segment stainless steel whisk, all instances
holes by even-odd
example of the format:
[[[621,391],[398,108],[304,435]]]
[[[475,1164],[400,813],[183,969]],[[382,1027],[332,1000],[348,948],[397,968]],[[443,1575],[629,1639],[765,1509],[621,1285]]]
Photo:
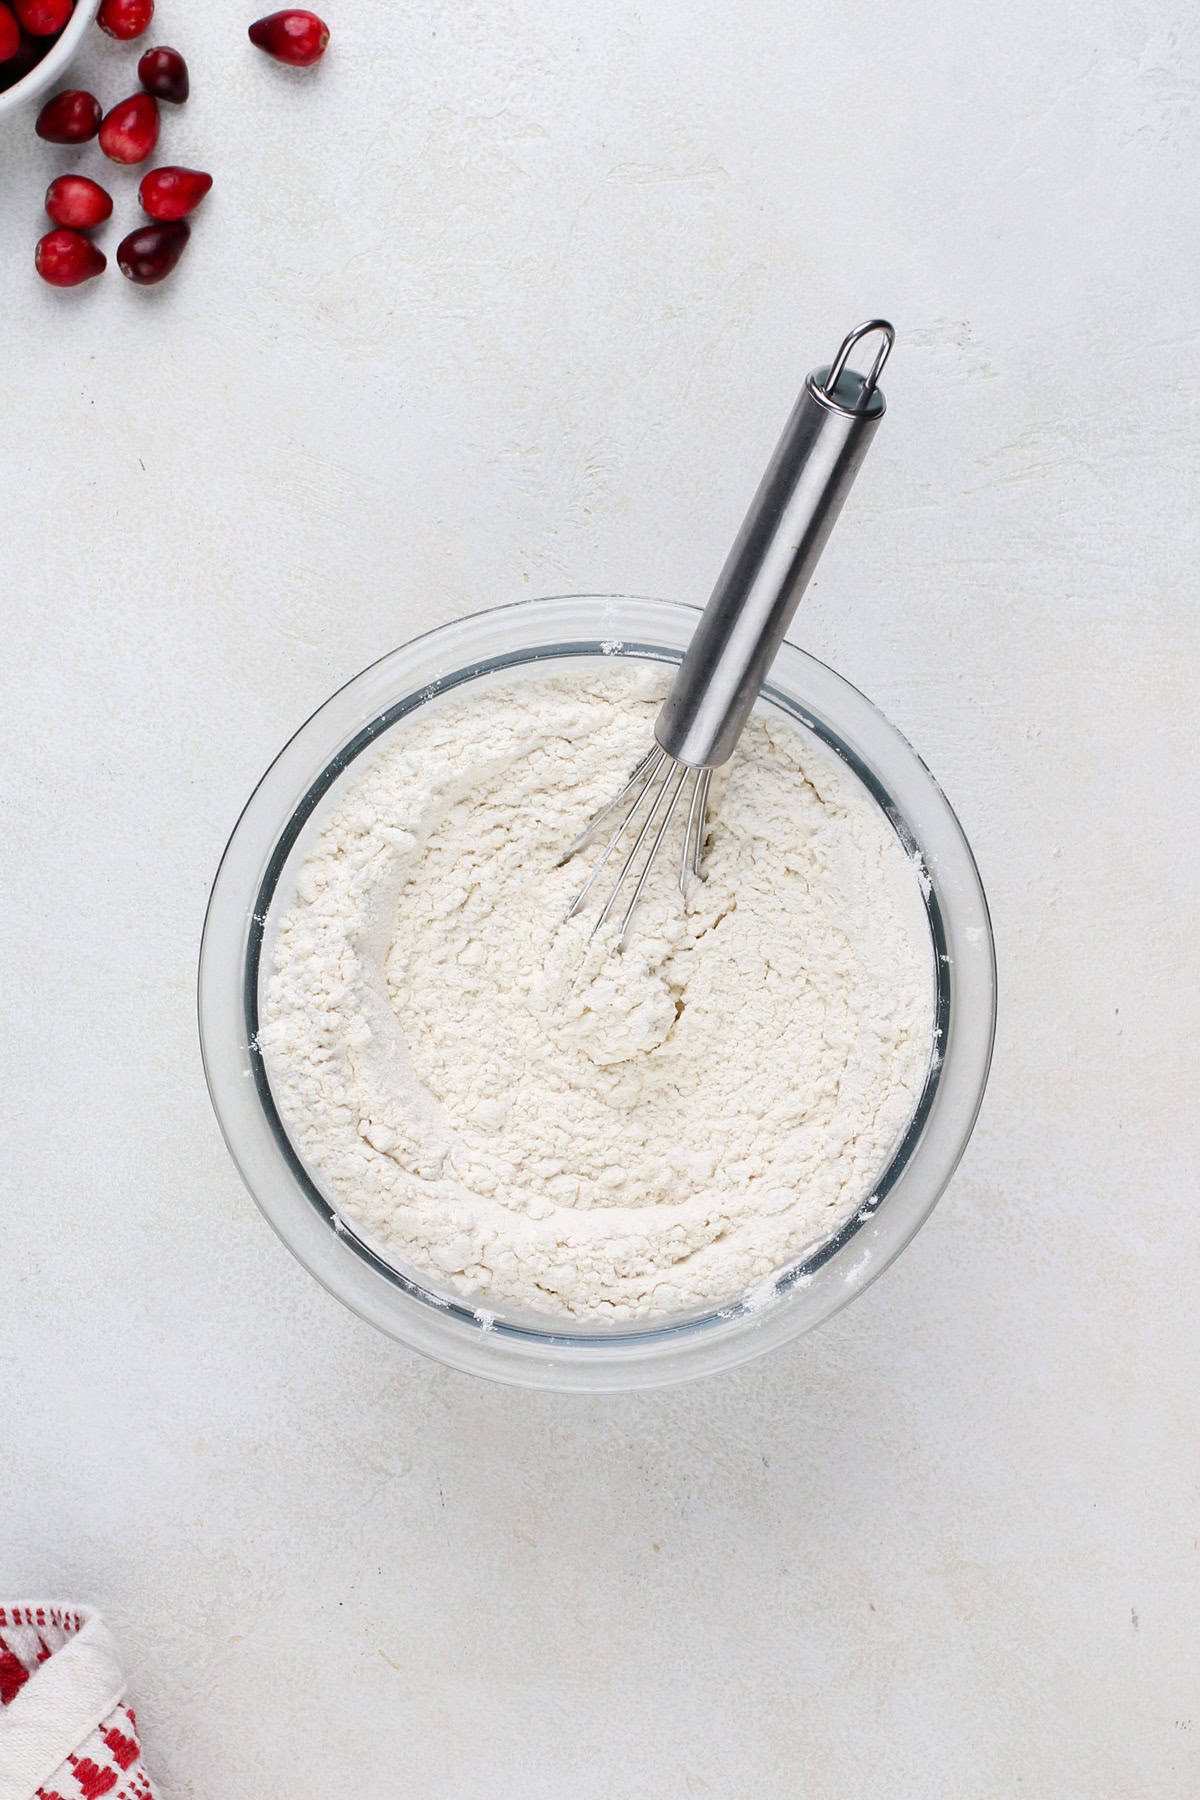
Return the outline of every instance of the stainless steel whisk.
[[[635,882],[621,919],[618,942],[622,942],[685,790],[690,790],[677,883],[685,903],[691,877],[700,877],[711,774],[731,756],[886,406],[877,382],[895,340],[892,324],[877,318],[858,326],[845,337],[831,366],[810,372],[657,718],[654,744],[614,799],[597,812],[559,860],[559,867],[587,845],[605,823],[624,811],[598,862],[567,912],[568,919],[580,911],[612,858],[633,836],[591,935],[595,935],[613,914],[630,878]],[[867,376],[847,367],[854,345],[876,331],[883,338]]]

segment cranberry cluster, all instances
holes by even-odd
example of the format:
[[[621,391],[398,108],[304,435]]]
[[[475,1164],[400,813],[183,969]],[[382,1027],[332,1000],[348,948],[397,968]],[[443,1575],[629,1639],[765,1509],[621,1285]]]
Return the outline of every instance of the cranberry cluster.
[[[140,90],[103,113],[99,101],[87,91],[70,90],[57,94],[42,107],[34,127],[41,138],[58,145],[80,145],[97,137],[101,151],[116,164],[137,165],[150,157],[157,145],[160,127],[159,102],[182,106],[191,90],[186,62],[177,50],[162,45],[145,51],[137,64]],[[131,281],[146,286],[162,281],[178,264],[191,234],[186,220],[212,187],[212,177],[203,171],[170,165],[150,170],[137,190],[141,207],[152,223],[135,229],[122,240],[116,252],[118,266]],[[74,287],[102,273],[108,264],[105,255],[87,235],[113,215],[113,199],[99,183],[81,174],[64,174],[49,184],[44,207],[54,226],[36,245],[35,266],[42,279],[56,287]],[[291,10],[268,15],[248,28],[251,41],[279,61],[306,68],[321,59],[329,39],[329,29],[311,12]],[[155,0],[102,0],[96,22],[112,37],[126,42],[144,34],[153,16]],[[41,19],[65,5],[66,13],[53,30],[59,30],[72,9],[73,0],[13,0],[17,16],[0,0],[0,66],[4,61],[8,17],[13,20],[19,44],[26,12]]]

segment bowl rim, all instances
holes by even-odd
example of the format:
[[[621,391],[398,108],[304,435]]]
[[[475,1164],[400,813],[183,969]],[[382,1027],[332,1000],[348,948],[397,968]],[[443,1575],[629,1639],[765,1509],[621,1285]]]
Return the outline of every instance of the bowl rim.
[[[450,620],[387,652],[336,690],[291,737],[257,783],[232,832],[214,879],[202,937],[197,995],[202,1053],[212,1103],[228,1148],[257,1205],[291,1251],[326,1289],[380,1329],[456,1368],[521,1385],[596,1390],[663,1385],[734,1365],[818,1324],[881,1274],[929,1215],[962,1156],[983,1099],[995,1028],[995,957],[986,899],[963,829],[932,774],[906,740],[852,684],[794,645],[786,642],[763,694],[819,733],[869,787],[921,869],[937,971],[939,1047],[921,1103],[873,1193],[839,1229],[739,1301],[692,1318],[597,1330],[499,1323],[486,1310],[395,1269],[329,1204],[298,1158],[277,1115],[255,1036],[263,929],[284,868],[325,792],[386,729],[448,687],[506,667],[606,652],[676,661],[700,610],[681,602],[613,595],[572,595],[525,599]],[[775,677],[782,659],[785,676],[801,671],[861,723],[868,718],[944,830],[934,861],[874,763],[862,756]],[[973,969],[975,1018],[966,1091],[958,1096],[958,1116],[931,1182],[928,1173],[906,1223],[891,1220],[887,1200],[919,1163],[948,1073],[960,1074],[962,1021],[950,997],[964,950]],[[526,637],[499,657],[469,656],[433,683],[406,675],[382,710],[379,697],[416,657],[475,635],[493,638],[551,616],[559,629],[539,640]],[[596,607],[637,610],[675,643],[641,641],[626,630],[601,640],[593,624]],[[318,739],[317,779],[307,779],[279,817],[276,777],[289,765],[293,786],[303,750],[310,778]],[[239,1022],[231,1008],[230,925],[237,939]],[[593,625],[564,638],[562,611],[587,614]],[[948,940],[945,905],[970,922]],[[822,1285],[820,1305],[811,1305],[813,1283]],[[236,898],[232,891],[234,860],[240,863]],[[349,705],[366,688],[369,705]],[[239,1040],[231,1068],[231,1030]],[[825,1270],[842,1276],[835,1290]]]
[[[45,55],[18,81],[0,93],[0,116],[17,109],[24,103],[41,95],[64,73],[80,49],[88,27],[98,13],[100,0],[76,0],[72,17]]]

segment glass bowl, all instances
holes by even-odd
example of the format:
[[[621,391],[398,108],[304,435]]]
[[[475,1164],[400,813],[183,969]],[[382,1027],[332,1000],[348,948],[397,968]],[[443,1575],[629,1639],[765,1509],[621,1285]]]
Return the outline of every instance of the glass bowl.
[[[293,899],[296,876],[333,803],[384,733],[465,683],[504,679],[516,670],[609,656],[676,664],[692,635],[698,609],[669,601],[611,596],[573,596],[524,601],[461,619],[423,635],[371,665],[331,697],[292,738],[259,782],[233,832],[216,875],[204,926],[198,992],[201,1045],[211,1098],[230,1152],[258,1206],[292,1253],[337,1298],[392,1337],[460,1370],[524,1386],[583,1392],[653,1388],[729,1368],[800,1335],[827,1318],[883,1272],[926,1220],[963,1153],[981,1103],[991,1057],[996,996],[993,942],[986,901],[970,848],[946,798],[916,753],[866,698],[829,668],[785,642],[758,705],[781,710],[817,734],[873,794],[921,871],[937,982],[937,1044],[916,1113],[871,1196],[836,1233],[747,1295],[699,1315],[636,1326],[561,1329],[480,1310],[390,1258],[339,1215],[297,1156],[276,1110],[256,1035],[277,925]]]

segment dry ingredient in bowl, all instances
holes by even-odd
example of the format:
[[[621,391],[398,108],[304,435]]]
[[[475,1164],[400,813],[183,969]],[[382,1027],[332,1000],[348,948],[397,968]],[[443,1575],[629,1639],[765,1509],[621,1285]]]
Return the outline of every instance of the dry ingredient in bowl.
[[[682,911],[670,856],[661,856],[625,949],[564,912],[600,848],[558,870],[558,854],[644,751],[664,689],[660,672],[612,664],[476,690],[412,717],[339,800],[313,845],[278,934],[259,1036],[277,1105],[298,1153],[332,1203],[395,1259],[487,1312],[596,1323],[656,1320],[725,1301],[779,1270],[837,1228],[868,1199],[912,1113],[929,1068],[933,1039],[933,957],[917,872],[876,802],[823,744],[781,715],[754,716],[733,761],[716,776],[706,874]]]

